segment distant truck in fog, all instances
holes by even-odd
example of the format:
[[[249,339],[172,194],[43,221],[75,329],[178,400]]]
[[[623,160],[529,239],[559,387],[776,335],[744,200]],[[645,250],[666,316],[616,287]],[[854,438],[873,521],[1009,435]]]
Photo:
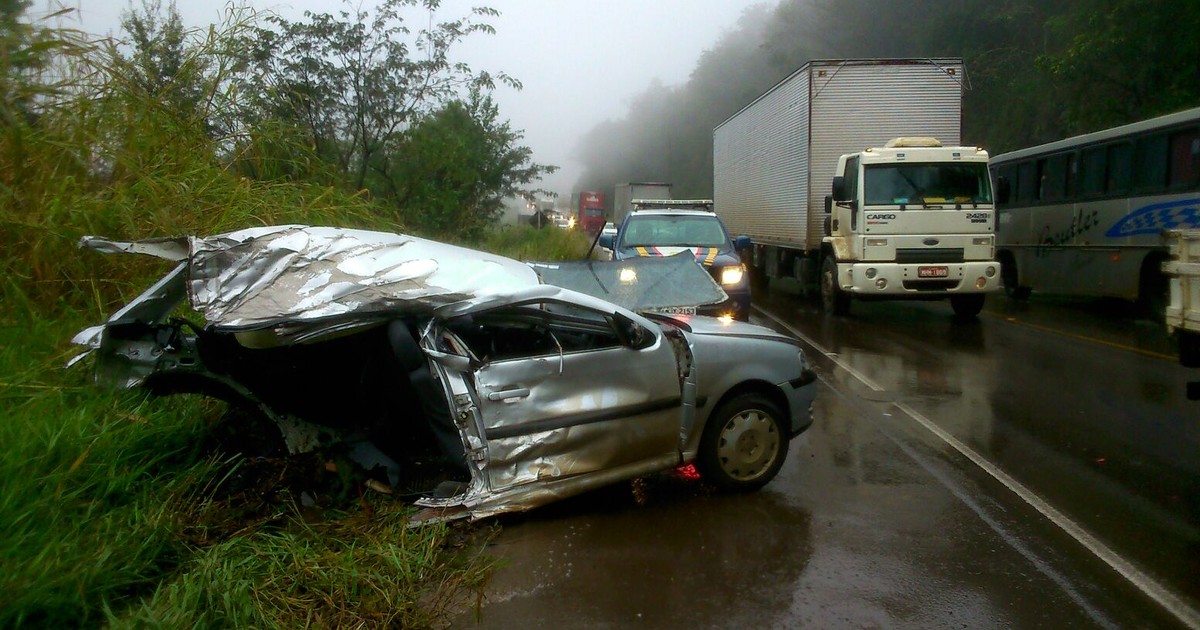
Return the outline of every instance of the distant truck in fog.
[[[614,212],[611,221],[619,226],[626,216],[633,210],[633,199],[660,200],[671,199],[671,184],[660,182],[632,182],[617,184],[615,188],[614,201]]]
[[[589,234],[594,235],[600,232],[606,223],[604,193],[591,191],[578,192],[578,199],[575,211],[575,228],[584,231]]]
[[[999,264],[993,259],[996,219],[986,150],[960,146],[963,65],[960,58],[923,59],[826,60],[811,61],[713,129],[714,208],[734,236],[748,235],[753,245],[741,254],[757,280],[793,277],[808,291],[819,291],[826,311],[845,315],[852,299],[950,299],[956,315],[974,317],[982,308],[985,294],[999,289]]]

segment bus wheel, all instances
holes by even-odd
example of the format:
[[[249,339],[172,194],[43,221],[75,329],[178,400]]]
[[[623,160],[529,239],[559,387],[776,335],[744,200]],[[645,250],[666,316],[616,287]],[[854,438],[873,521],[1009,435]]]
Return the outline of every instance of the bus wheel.
[[[1012,256],[1003,256],[1001,260],[1001,280],[1005,294],[1010,298],[1016,300],[1023,300],[1028,298],[1031,290],[1030,287],[1024,287],[1019,285],[1019,276],[1015,261]]]

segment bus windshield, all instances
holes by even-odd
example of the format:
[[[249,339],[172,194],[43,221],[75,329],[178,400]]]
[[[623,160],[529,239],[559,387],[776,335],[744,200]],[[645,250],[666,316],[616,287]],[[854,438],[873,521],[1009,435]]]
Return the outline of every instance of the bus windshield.
[[[991,203],[992,199],[987,167],[983,162],[928,163],[870,164],[865,166],[864,181],[864,205],[943,204],[968,204]]]

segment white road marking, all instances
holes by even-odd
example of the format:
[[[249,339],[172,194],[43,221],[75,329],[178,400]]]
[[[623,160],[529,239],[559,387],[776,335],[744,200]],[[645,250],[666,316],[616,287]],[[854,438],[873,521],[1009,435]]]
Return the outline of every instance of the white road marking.
[[[895,402],[891,404],[914,420],[921,426],[950,446],[1008,489],[1121,575],[1137,588],[1191,628],[1200,628],[1200,613],[1170,590],[1123,558],[1067,516],[984,457],[905,403]],[[774,322],[816,350],[865,385],[875,391],[884,391],[881,387],[842,361],[837,356],[781,319],[758,306],[754,306],[755,311]]]

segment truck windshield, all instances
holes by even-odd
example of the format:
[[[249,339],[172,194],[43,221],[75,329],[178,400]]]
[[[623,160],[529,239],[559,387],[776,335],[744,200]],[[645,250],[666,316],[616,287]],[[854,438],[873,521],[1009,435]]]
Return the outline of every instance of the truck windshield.
[[[864,205],[939,204],[968,204],[991,203],[991,192],[986,164],[981,162],[966,163],[938,163],[880,164],[866,165],[864,175]]]

